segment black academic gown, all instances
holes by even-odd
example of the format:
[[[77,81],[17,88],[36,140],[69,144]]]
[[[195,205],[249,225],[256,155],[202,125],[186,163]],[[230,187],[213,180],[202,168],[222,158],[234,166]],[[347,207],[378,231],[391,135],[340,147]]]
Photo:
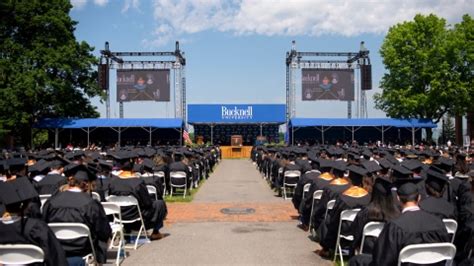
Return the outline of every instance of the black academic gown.
[[[149,172],[144,172],[146,173],[142,174],[140,178],[144,180],[145,184],[148,185],[154,186],[157,190],[157,198],[161,200],[163,200],[163,179]]]
[[[66,258],[65,252],[61,244],[57,239],[46,223],[41,220],[33,218],[24,218],[23,222],[24,226],[22,232],[22,223],[21,219],[11,223],[0,222],[0,244],[32,244],[41,248],[44,253],[44,264],[54,266],[60,265],[61,266],[67,266],[68,264]]]
[[[146,229],[153,229],[161,226],[167,214],[167,210],[165,202],[162,200],[153,201],[152,197],[149,194],[144,181],[139,178],[126,178],[114,177],[110,179],[109,190],[109,195],[126,196],[134,196],[138,202],[142,213]],[[138,210],[134,207],[123,207],[121,210],[123,219],[128,220],[134,219],[138,217]]]
[[[292,200],[292,202],[296,210],[297,209],[300,213],[301,211],[301,204],[303,200],[302,198],[303,194],[303,189],[306,184],[310,184],[312,183],[314,179],[318,178],[319,174],[320,173],[304,173],[298,181],[297,186],[296,186]]]
[[[331,181],[332,180],[327,180],[320,177],[318,173],[307,173],[312,175],[310,176],[316,178],[312,178],[310,184],[311,184],[310,188],[303,201],[300,205],[301,211],[301,220],[303,224],[308,225],[309,225],[309,221],[311,216],[311,212],[313,201],[313,196],[314,192],[318,190],[322,190],[327,186],[328,186]],[[320,201],[315,201],[315,205],[316,207],[319,202]]]
[[[374,248],[371,265],[397,265],[398,260],[398,256],[402,248],[411,244],[450,242],[450,238],[444,224],[440,218],[421,210],[417,211],[408,211],[402,214],[397,218],[387,223],[381,232]],[[356,256],[351,259],[350,265],[365,265],[370,260],[370,256]],[[444,263],[436,264],[437,265],[444,265]]]
[[[187,180],[186,180],[188,188],[191,186],[192,176],[193,173],[192,172],[186,164],[180,161],[176,162],[174,162],[170,163],[169,167],[169,171],[170,173],[174,171],[180,171],[185,172],[187,176]]]
[[[308,171],[312,170],[312,166],[311,165],[307,159],[296,159],[295,162],[295,164],[299,165],[301,168],[302,174],[306,173]]]
[[[354,241],[352,242],[352,246],[350,254],[352,257],[356,251],[359,251],[363,235],[363,230],[366,224],[370,222],[381,222],[385,223],[389,221],[385,218],[380,220],[376,220],[370,219],[369,214],[369,209],[372,207],[370,202],[369,205],[365,206],[357,215],[355,219],[351,225],[351,231],[354,236]],[[371,254],[377,239],[378,238],[367,236],[364,241],[364,246],[363,250],[364,254]]]
[[[67,184],[67,179],[66,177],[59,174],[48,174],[42,179],[38,182],[34,182],[35,187],[38,192],[38,194],[55,194],[61,186]]]
[[[456,215],[454,206],[445,199],[444,198],[428,197],[419,202],[419,207],[423,210],[436,216],[437,216],[442,219],[452,219],[456,220]]]
[[[43,218],[46,223],[58,223],[62,222],[83,223],[89,227],[94,244],[98,263],[105,263],[107,258],[107,241],[112,237],[112,231],[107,217],[103,208],[100,203],[95,200],[87,193],[81,192],[64,191],[58,193],[50,198],[43,207]],[[91,248],[87,239],[79,239],[72,241],[62,241],[67,257],[84,256],[91,252]]]
[[[325,222],[325,228],[327,228],[327,231],[322,230],[321,235],[321,240],[320,245],[327,250],[331,250],[335,248],[337,237],[339,224],[342,211],[351,209],[362,208],[370,203],[370,196],[369,194],[359,197],[354,197],[347,195],[343,194],[339,194],[336,199],[336,202],[333,209],[328,212],[328,216]],[[341,234],[346,235],[353,235],[354,233],[351,229],[351,222],[342,222],[341,229]],[[347,246],[343,239],[341,239],[341,246],[343,247]]]
[[[301,172],[302,170],[300,166],[294,163],[288,163],[283,167],[283,171],[282,175],[277,178],[277,183],[276,181],[275,185],[277,188],[281,188],[283,186],[283,182],[284,174],[286,171],[292,171],[296,170]]]
[[[338,185],[329,183],[324,189],[323,187],[323,193],[320,201],[315,205],[312,216],[313,217],[312,222],[312,227],[316,229],[318,229],[324,220],[324,215],[325,215],[328,202],[336,198],[336,196],[340,194],[344,191],[350,187],[350,184],[346,184]]]
[[[471,243],[474,236],[474,207],[473,194],[471,191],[471,184],[467,176],[456,173],[455,177],[450,180],[450,185],[447,189],[451,189],[452,196],[455,200],[453,203],[456,209],[458,226],[454,243],[457,249],[456,258],[456,262],[460,262],[468,256],[472,243]]]

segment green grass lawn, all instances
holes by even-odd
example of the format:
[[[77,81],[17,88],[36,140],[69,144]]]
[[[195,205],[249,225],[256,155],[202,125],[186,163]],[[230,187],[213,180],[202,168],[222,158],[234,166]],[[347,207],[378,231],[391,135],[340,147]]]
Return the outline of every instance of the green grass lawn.
[[[199,184],[197,188],[193,188],[190,192],[189,189],[185,198],[183,198],[183,190],[181,189],[174,190],[173,195],[171,198],[168,193],[165,197],[165,201],[168,203],[181,202],[183,203],[192,202],[194,195],[198,192],[201,187],[206,181],[208,179],[202,179]],[[216,165],[212,171],[211,170],[210,175],[213,173],[217,165]]]

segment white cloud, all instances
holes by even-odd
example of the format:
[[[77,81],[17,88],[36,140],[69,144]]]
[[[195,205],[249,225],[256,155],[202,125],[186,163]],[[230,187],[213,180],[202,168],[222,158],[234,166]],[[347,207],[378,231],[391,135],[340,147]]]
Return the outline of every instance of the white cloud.
[[[107,0],[94,0],[94,4],[98,5],[99,6],[103,6],[107,5],[109,1]]]
[[[290,36],[301,35],[317,36],[325,34],[335,34],[343,36],[354,36],[364,33],[373,33],[377,34],[386,32],[391,25],[407,20],[411,20],[418,13],[427,14],[432,13],[445,18],[450,22],[459,20],[464,13],[474,14],[474,6],[471,0],[371,0],[291,0],[153,0],[154,18],[158,25],[166,25],[168,35],[172,34],[176,37],[185,34],[190,34],[208,30],[215,30],[237,34],[280,35]],[[164,44],[164,33],[157,29],[155,33],[157,40],[156,44]]]
[[[87,0],[71,0],[71,3],[74,9],[82,9],[85,5],[87,2]]]
[[[72,4],[74,9],[79,9],[79,10],[83,8],[87,4],[88,0],[71,0],[71,4]],[[106,6],[109,2],[109,0],[93,0],[93,3],[98,6],[102,6],[100,7]]]
[[[122,13],[124,13],[131,9],[134,9],[139,11],[140,1],[138,0],[125,0],[125,1],[124,5],[122,9]]]

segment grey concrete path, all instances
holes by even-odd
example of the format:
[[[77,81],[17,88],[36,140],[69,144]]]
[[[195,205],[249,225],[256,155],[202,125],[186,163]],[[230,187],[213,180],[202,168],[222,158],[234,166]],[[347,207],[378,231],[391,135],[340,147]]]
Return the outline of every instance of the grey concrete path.
[[[258,215],[270,216],[268,213],[260,214],[256,211],[243,219],[231,220],[204,220],[180,222],[179,220],[168,223],[162,231],[171,235],[159,241],[154,241],[141,247],[136,251],[131,251],[128,258],[124,260],[123,265],[333,265],[330,261],[323,260],[317,255],[312,252],[320,246],[308,239],[308,233],[302,231],[296,227],[298,221],[289,219],[281,221],[262,222],[258,220]],[[262,178],[251,162],[247,160],[223,160],[212,175],[199,190],[193,202],[188,204],[184,209],[191,212],[194,205],[199,206],[207,205],[218,206],[214,208],[209,208],[209,212],[216,212],[220,209],[220,205],[235,203],[240,206],[258,207],[259,204],[291,210],[291,201],[285,201],[281,198],[277,198]],[[178,205],[182,208],[173,208],[179,204],[169,204],[170,213],[173,209],[183,211],[183,204]],[[217,213],[209,213],[210,218]],[[256,215],[254,222],[251,215]]]
[[[282,198],[275,197],[275,193],[269,188],[266,182],[259,173],[255,166],[248,160],[234,160],[223,160],[212,175],[200,189],[198,193],[195,196],[193,202],[199,203],[204,202],[282,202]]]

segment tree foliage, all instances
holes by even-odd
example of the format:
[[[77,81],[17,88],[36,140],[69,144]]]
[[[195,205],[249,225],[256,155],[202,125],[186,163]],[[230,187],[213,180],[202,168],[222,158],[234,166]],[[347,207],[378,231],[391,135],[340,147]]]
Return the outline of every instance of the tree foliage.
[[[445,20],[434,15],[416,15],[413,21],[401,23],[390,28],[381,47],[380,52],[387,71],[382,78],[380,85],[383,91],[374,96],[376,107],[386,112],[388,116],[398,118],[417,118],[430,119],[437,123],[446,113],[455,114],[462,114],[472,105],[473,95],[472,77],[473,41],[473,21],[469,15],[465,15],[462,22],[450,28]]]
[[[93,49],[85,42],[78,42],[74,35],[76,23],[69,17],[69,12],[72,7],[69,1],[63,0],[39,1],[7,0],[0,3],[0,130],[6,130],[24,144],[29,146],[31,139],[31,127],[38,120],[45,117],[97,117],[98,113],[91,104],[89,98],[99,95],[103,96],[96,83],[97,72],[92,68],[98,61],[91,53]]]

